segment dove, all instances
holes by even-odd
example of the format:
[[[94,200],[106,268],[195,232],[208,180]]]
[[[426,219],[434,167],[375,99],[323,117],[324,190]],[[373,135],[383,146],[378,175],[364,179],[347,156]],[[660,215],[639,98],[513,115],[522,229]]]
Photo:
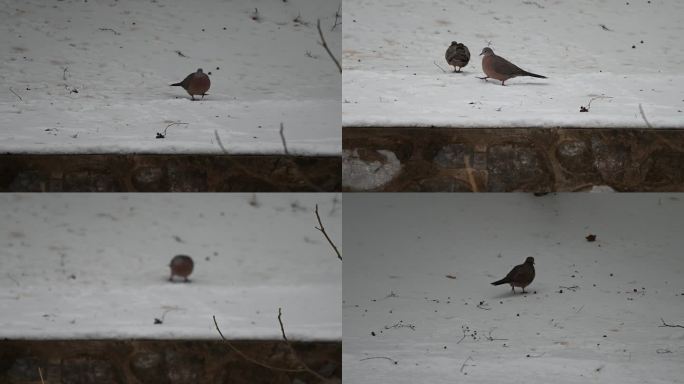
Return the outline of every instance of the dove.
[[[188,277],[192,272],[194,267],[194,263],[191,257],[186,255],[175,255],[170,263],[171,274],[168,281],[172,281],[174,276],[183,277],[185,282],[189,281]]]
[[[192,100],[196,100],[193,95],[202,95],[202,99],[210,87],[210,80],[208,76],[204,74],[202,69],[200,67],[196,72],[189,75],[182,81],[178,83],[172,84],[169,86],[180,86],[184,88],[191,96]]]
[[[501,85],[503,86],[505,81],[511,78],[522,76],[529,76],[539,78],[547,78],[547,77],[525,71],[502,57],[495,55],[493,50],[488,47],[484,47],[480,55],[483,56],[482,65],[483,70],[486,76],[480,78],[484,80],[491,78],[501,81]]]
[[[450,45],[445,54],[445,58],[448,64],[454,66],[454,72],[461,72],[461,68],[466,66],[470,59],[470,53],[467,47],[462,43],[457,43],[456,41],[452,41],[451,45]]]
[[[523,264],[515,266],[503,279],[490,283],[493,285],[510,284],[515,293],[515,287],[521,287],[523,292],[526,286],[527,286],[535,279],[534,258],[532,257],[527,257]]]

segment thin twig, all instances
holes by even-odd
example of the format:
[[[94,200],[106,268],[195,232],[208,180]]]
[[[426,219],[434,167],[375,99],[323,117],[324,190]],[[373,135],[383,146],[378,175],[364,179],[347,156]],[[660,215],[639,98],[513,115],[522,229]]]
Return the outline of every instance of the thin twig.
[[[560,289],[566,289],[575,292],[578,288],[579,290],[579,286],[575,285],[571,286],[559,286]]]
[[[7,277],[13,281],[17,286],[20,286],[20,284],[13,276],[8,273],[7,272]]]
[[[320,19],[318,19],[317,22],[317,27],[320,37],[322,41],[321,44],[325,49],[338,68],[339,72],[342,73],[342,68],[339,62],[332,53],[329,48],[326,42],[321,29]]]
[[[330,31],[332,32],[338,25],[340,25],[342,24],[337,22],[341,19],[341,2],[340,5],[339,4],[338,9],[335,14],[335,20],[333,25]]]
[[[394,363],[394,364],[398,364],[398,362],[397,361],[392,359],[388,357],[380,356],[376,356],[378,357],[369,357],[361,359],[358,361],[362,361],[374,359],[385,359],[390,361]]]
[[[67,79],[67,77],[68,67],[65,67],[63,71],[63,80],[66,81]]]
[[[577,313],[578,313],[583,309],[584,305],[583,305],[576,311],[574,312]]]
[[[280,126],[280,135],[281,139],[284,149],[285,155],[288,155],[289,157],[289,153],[284,135],[284,125],[281,121]]]
[[[215,132],[215,137],[219,146],[224,154],[228,154],[228,152],[224,146],[223,145],[219,135],[216,129]]]
[[[463,363],[460,369],[460,371],[462,374],[464,369],[466,365],[466,363],[470,360],[472,360],[472,358],[473,357],[469,356],[468,357]]]
[[[318,230],[322,233],[337,255],[338,258],[341,262],[342,258],[341,255],[337,248],[326,232],[319,215],[318,209],[318,205],[316,203],[315,210],[315,214],[317,218],[319,225],[319,227],[313,227]]]
[[[684,326],[676,324],[668,324],[663,320],[665,319],[661,318],[662,325],[658,327],[675,327],[684,328]]]
[[[39,375],[40,379],[42,384],[44,384],[44,380],[42,375],[42,371],[40,367],[38,367]]]
[[[120,33],[115,30],[111,28],[99,28],[100,31],[110,31],[114,33],[116,35],[120,35]]]
[[[653,127],[649,121],[647,119],[641,103],[639,105],[639,110],[642,117],[648,127],[649,128],[653,128]]]
[[[493,329],[489,331],[488,336],[485,338],[489,341],[508,341],[508,339],[502,338],[495,338],[491,335],[492,333],[496,328],[493,328]]]
[[[435,62],[437,61],[433,61],[433,64],[439,68],[441,70],[442,70],[443,73],[447,73],[447,71],[445,70],[440,66]]]
[[[292,355],[295,359],[303,368],[305,370],[317,378],[322,381],[326,381],[326,378],[321,375],[307,366],[298,355],[297,353],[287,338],[284,329],[283,323],[281,318],[282,314],[281,308],[278,308],[278,320],[280,327],[282,336]]]
[[[306,372],[306,370],[302,368],[296,368],[298,369],[276,367],[256,360],[246,355],[241,351],[231,344],[230,340],[229,342],[222,333],[217,323],[215,316],[212,316],[216,328],[219,334],[222,339],[230,348],[232,350],[240,356],[247,361],[265,368],[277,371],[286,372]]]
[[[23,101],[23,100],[20,95],[17,94],[12,88],[13,87],[9,87],[9,90],[16,96],[21,100],[19,101]]]

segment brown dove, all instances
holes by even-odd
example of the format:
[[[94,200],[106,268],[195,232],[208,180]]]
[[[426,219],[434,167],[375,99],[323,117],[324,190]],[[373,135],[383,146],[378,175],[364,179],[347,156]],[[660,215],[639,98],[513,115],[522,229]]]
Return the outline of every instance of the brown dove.
[[[168,281],[172,281],[174,276],[183,277],[185,282],[189,281],[188,277],[192,272],[194,267],[194,263],[191,257],[184,255],[176,255],[171,261],[170,265],[171,270],[171,274]]]
[[[533,281],[535,276],[534,261],[534,257],[527,257],[523,264],[515,266],[503,279],[490,283],[493,285],[510,284],[515,293],[515,287],[522,287],[522,292]]]
[[[450,45],[445,54],[445,58],[448,64],[454,66],[454,72],[461,72],[460,69],[468,64],[470,57],[470,53],[467,47],[463,44],[452,41],[451,45]]]
[[[172,84],[170,86],[180,86],[184,88],[191,96],[192,100],[195,100],[193,95],[202,95],[202,99],[210,87],[210,80],[208,76],[204,74],[201,68],[196,72],[189,75],[182,81],[178,83]]]
[[[492,49],[488,47],[484,47],[480,55],[483,56],[482,63],[482,68],[487,77],[480,77],[483,79],[492,78],[501,81],[503,86],[505,81],[511,78],[522,76],[529,76],[539,78],[546,78],[545,76],[539,75],[525,71],[502,57],[495,55]]]

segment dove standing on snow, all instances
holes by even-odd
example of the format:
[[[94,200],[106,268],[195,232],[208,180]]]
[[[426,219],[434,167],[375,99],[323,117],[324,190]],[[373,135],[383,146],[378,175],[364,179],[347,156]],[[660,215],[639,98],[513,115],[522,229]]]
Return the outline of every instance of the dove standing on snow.
[[[185,282],[189,281],[188,277],[192,272],[194,267],[194,263],[191,257],[186,255],[177,255],[171,260],[170,265],[171,273],[168,281],[172,281],[174,276],[183,277]]]
[[[193,95],[202,95],[202,99],[210,87],[210,80],[208,76],[204,74],[201,68],[196,72],[189,75],[182,81],[178,83],[172,84],[170,86],[180,86],[184,88],[191,96],[192,100],[195,100]]]
[[[454,72],[461,72],[460,69],[468,64],[470,57],[470,53],[467,47],[463,44],[452,41],[451,45],[450,45],[445,54],[445,58],[448,64],[454,67]]]
[[[527,257],[524,264],[515,266],[504,278],[495,282],[491,283],[493,285],[510,284],[515,293],[515,287],[522,287],[522,292],[533,281],[535,276],[534,261],[534,257]]]
[[[482,51],[480,55],[483,56],[482,63],[482,67],[486,77],[480,78],[483,79],[492,78],[501,81],[503,86],[505,81],[511,78],[521,76],[529,76],[539,78],[546,78],[545,76],[539,75],[525,71],[502,57],[495,55],[492,49],[486,46]]]

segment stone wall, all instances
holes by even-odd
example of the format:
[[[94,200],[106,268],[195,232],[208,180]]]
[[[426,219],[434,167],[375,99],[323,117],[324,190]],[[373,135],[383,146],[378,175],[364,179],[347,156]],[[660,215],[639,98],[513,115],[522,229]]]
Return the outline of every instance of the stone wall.
[[[277,155],[269,156],[195,155],[17,155],[0,155],[0,191],[31,192],[196,192],[248,192],[339,191],[341,187],[340,157],[304,157]]]
[[[84,384],[119,384],[155,383],[159,384],[206,383],[256,384],[261,383],[286,384],[295,383],[302,384],[319,382],[312,374],[297,372],[279,372],[248,362],[231,350],[224,342],[216,341],[62,341],[17,341],[0,341],[0,383],[32,384],[40,383],[39,367],[45,383]],[[308,342],[293,344],[300,358],[312,369],[327,378],[341,378],[341,342]],[[233,345],[246,355],[268,365],[279,367],[294,367],[291,355],[282,341],[233,341]]]
[[[523,191],[527,192],[586,191],[595,187],[620,191],[684,191],[684,130],[637,129],[509,128],[476,129],[472,128],[343,128],[343,152],[342,165],[343,191],[439,191],[464,192],[473,190],[496,192]]]

